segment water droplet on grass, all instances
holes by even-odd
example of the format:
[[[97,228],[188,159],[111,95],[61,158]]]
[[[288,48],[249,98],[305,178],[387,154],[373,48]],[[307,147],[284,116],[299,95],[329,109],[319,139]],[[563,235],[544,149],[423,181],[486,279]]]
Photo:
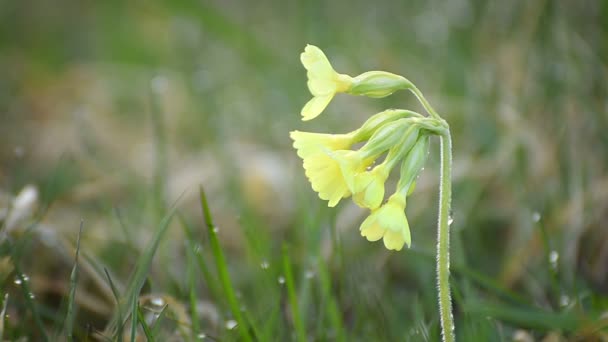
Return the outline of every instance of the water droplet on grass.
[[[265,260],[264,259],[260,265],[261,268],[265,270],[269,268],[269,266],[270,266],[268,261]]]
[[[556,251],[551,251],[549,254],[549,259],[550,267],[554,270],[556,270],[558,267],[559,253]]]
[[[448,219],[448,225],[451,226],[454,221],[453,217],[451,215]]]
[[[285,279],[284,276],[279,276],[278,278],[278,282],[279,284],[283,284],[285,283]]]
[[[315,272],[311,270],[307,270],[305,273],[305,277],[306,279],[310,279],[314,278]]]
[[[206,334],[202,333],[201,333],[197,335],[197,339],[200,340],[202,340],[206,338]]]
[[[231,330],[235,328],[238,324],[235,320],[227,320],[225,324],[226,329]]]
[[[169,83],[166,77],[165,77],[161,75],[156,75],[151,81],[151,87],[154,92],[161,94],[161,93],[165,93],[168,89]]]
[[[537,223],[538,222],[541,220],[541,214],[539,212],[535,212],[532,214],[532,218],[533,222]]]
[[[165,304],[165,302],[163,298],[159,297],[155,297],[151,299],[150,298],[150,303],[153,305],[160,307],[164,306]]]
[[[216,226],[215,225],[212,229],[213,232],[217,234],[219,232],[219,228]]]
[[[14,148],[14,153],[17,158],[20,158],[24,156],[25,152],[25,148],[22,146],[18,146]]]
[[[560,295],[560,305],[563,307],[568,306],[570,302],[570,298],[566,295],[562,295],[561,297]]]

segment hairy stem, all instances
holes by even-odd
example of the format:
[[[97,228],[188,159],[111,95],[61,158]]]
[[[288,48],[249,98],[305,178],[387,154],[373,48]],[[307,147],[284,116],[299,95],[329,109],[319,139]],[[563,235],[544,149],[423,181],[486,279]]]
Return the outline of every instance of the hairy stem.
[[[412,83],[412,88],[410,88],[410,91],[416,96],[419,101],[430,115],[431,117],[435,119],[442,120],[438,113],[437,113],[423,95],[421,91],[414,85]]]
[[[450,273],[449,246],[449,240],[451,193],[452,150],[452,144],[449,129],[441,136],[441,174],[439,202],[438,234],[437,251],[437,276],[440,316],[443,340],[445,342],[455,342],[449,279]]]

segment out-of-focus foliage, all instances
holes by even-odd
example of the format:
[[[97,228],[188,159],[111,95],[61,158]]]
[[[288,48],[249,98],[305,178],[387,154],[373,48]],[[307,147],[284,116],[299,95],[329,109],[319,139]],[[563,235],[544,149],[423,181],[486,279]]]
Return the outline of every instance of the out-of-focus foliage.
[[[242,338],[219,278],[199,204],[198,185],[204,186],[236,296],[253,335],[262,340],[284,340],[305,334],[310,340],[438,340],[433,259],[439,161],[433,158],[417,183],[415,201],[407,202],[413,248],[395,254],[367,242],[357,232],[366,212],[346,203],[328,211],[308,187],[287,132],[303,128],[299,111],[310,97],[299,55],[308,42],[324,49],[337,71],[355,75],[367,70],[390,70],[415,82],[451,126],[454,141],[453,286],[458,337],[464,341],[517,340],[573,338],[605,340],[608,310],[608,63],[608,4],[604,1],[453,1],[445,2],[293,1],[25,1],[0,2],[0,280],[0,296],[9,295],[0,334],[6,339],[65,336],[64,326],[78,226],[84,219],[75,302],[75,335],[111,334],[107,326],[118,313],[114,289],[123,297],[134,279],[143,281],[138,305],[145,323],[138,327],[159,338],[187,339],[198,334],[227,340]],[[356,98],[337,95],[321,117],[306,125],[306,131],[347,132],[387,107],[419,109],[415,99],[405,93],[385,99]],[[146,279],[143,265],[162,220],[174,206],[177,210],[159,244]],[[123,336],[129,336],[131,325],[126,323]]]

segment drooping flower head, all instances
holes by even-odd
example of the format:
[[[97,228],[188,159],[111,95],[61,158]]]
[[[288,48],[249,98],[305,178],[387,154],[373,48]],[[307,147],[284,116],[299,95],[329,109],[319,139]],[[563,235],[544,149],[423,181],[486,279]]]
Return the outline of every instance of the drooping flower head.
[[[362,208],[377,209],[384,199],[385,191],[384,185],[391,171],[407,154],[415,143],[418,137],[419,129],[418,125],[414,123],[404,128],[404,133],[401,134],[399,142],[395,145],[391,147],[383,162],[370,170],[359,173],[355,176],[354,185],[351,191],[353,194],[353,201]]]
[[[405,243],[410,246],[411,238],[409,227],[405,213],[406,199],[412,189],[415,179],[421,170],[425,162],[428,151],[428,136],[421,136],[407,154],[402,164],[401,171],[401,178],[397,185],[397,190],[388,200],[385,204],[374,210],[362,224],[360,228],[362,236],[366,237],[370,241],[376,241],[383,239],[386,248],[390,250],[401,250]]]
[[[352,78],[347,75],[337,73],[323,52],[317,47],[313,45],[307,45],[300,57],[302,64],[307,69],[308,83],[308,87],[313,97],[303,108],[301,112],[302,120],[306,121],[314,118],[320,114],[327,106],[336,93],[348,91],[352,84]]]

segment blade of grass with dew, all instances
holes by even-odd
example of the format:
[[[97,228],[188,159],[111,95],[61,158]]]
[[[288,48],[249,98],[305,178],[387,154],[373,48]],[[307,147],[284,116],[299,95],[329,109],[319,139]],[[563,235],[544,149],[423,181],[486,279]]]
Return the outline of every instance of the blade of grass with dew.
[[[73,341],[74,314],[74,307],[75,299],[78,277],[78,264],[79,260],[80,244],[82,232],[84,221],[81,220],[79,231],[77,238],[75,255],[74,264],[71,272],[70,279],[70,284],[68,300],[68,304],[65,321],[65,326],[66,336],[68,341]]]
[[[151,329],[146,322],[142,311],[140,307],[138,305],[137,310],[137,315],[140,326],[141,326],[145,336],[146,336],[147,341],[151,342],[156,340],[154,335]]]
[[[125,317],[130,316],[135,317],[136,315],[132,311],[134,298],[139,298],[139,293],[145,282],[148,273],[151,266],[152,260],[156,252],[161,241],[169,227],[169,224],[175,212],[175,208],[172,208],[170,212],[165,216],[161,222],[157,231],[153,237],[145,251],[139,258],[135,266],[135,268],[126,290],[123,300],[120,305],[124,305],[123,313],[125,314]],[[116,317],[113,317],[112,321],[108,325],[107,330],[111,331],[115,329],[116,323]]]
[[[4,336],[4,325],[6,316],[6,312],[8,301],[9,295],[7,292],[4,297],[3,306],[2,304],[2,309],[0,312],[0,342],[4,340],[3,334]]]
[[[186,235],[186,239],[188,240],[188,246],[192,251],[196,261],[199,269],[203,275],[207,287],[210,292],[212,298],[219,298],[220,290],[217,278],[212,275],[202,253],[201,246],[196,243],[193,234],[191,227],[182,215],[178,215],[178,218]]]
[[[243,340],[248,341],[252,341],[247,325],[243,318],[229,274],[227,264],[217,235],[217,231],[213,221],[206,197],[202,185],[199,190],[202,209],[205,223],[207,227],[211,246],[216,263],[217,270],[222,286],[233,316],[237,321],[238,329]]]
[[[195,337],[199,334],[200,330],[199,319],[198,315],[197,302],[196,287],[195,260],[194,251],[190,247],[190,243],[188,242],[188,247],[186,253],[187,261],[187,275],[189,291],[189,295],[191,324],[191,336]]]
[[[43,341],[49,341],[41,316],[36,304],[33,299],[33,295],[30,289],[28,284],[28,280],[21,271],[20,264],[16,261],[20,259],[17,252],[12,244],[7,245],[11,254],[11,258],[15,260],[14,267],[21,292],[24,298],[27,308],[31,313],[38,331],[40,334]],[[26,236],[21,238],[27,238]]]
[[[124,326],[122,308],[120,304],[120,297],[119,292],[116,288],[108,271],[104,268],[105,273],[116,302],[117,318],[118,323],[116,329],[114,336],[115,341],[122,336],[123,332],[123,324]]]
[[[297,340],[301,342],[307,340],[306,335],[305,328],[305,324],[300,313],[296,292],[294,279],[292,270],[291,263],[288,253],[288,248],[285,244],[283,247],[283,273],[284,271],[288,298],[290,305],[293,322],[295,328]]]

